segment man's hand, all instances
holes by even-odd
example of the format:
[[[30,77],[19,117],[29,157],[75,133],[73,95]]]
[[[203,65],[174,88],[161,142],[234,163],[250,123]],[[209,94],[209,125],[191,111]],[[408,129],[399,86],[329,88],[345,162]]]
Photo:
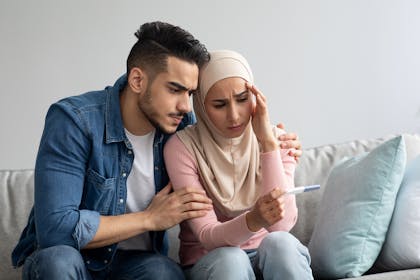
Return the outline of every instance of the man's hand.
[[[187,219],[201,217],[207,214],[208,210],[212,210],[212,201],[206,195],[204,191],[196,188],[187,187],[173,192],[171,194],[172,187],[170,183],[158,193],[155,196],[145,211],[147,214],[150,225],[150,230],[152,231],[165,230]]]
[[[296,161],[298,161],[300,156],[302,155],[301,144],[296,133],[288,133],[281,135],[277,138],[280,142],[280,148],[285,149],[292,149],[289,154],[289,155],[294,157]],[[276,126],[281,129],[284,129],[284,123],[280,123]]]

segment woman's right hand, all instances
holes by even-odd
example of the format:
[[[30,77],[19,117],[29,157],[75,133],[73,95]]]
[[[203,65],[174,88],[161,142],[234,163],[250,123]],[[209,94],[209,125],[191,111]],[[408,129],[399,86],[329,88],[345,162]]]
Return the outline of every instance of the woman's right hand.
[[[252,210],[246,214],[246,219],[248,227],[251,231],[256,232],[262,228],[266,228],[270,226],[284,218],[285,212],[284,208],[285,206],[284,198],[282,196],[285,192],[277,188],[267,194],[260,197],[255,204]]]
[[[255,104],[253,104],[252,120],[252,124],[254,132],[257,138],[263,149],[263,152],[268,152],[273,150],[278,149],[278,145],[277,141],[274,136],[269,118],[268,107],[267,109],[266,98],[254,85],[247,83],[246,85],[248,89],[255,97]]]

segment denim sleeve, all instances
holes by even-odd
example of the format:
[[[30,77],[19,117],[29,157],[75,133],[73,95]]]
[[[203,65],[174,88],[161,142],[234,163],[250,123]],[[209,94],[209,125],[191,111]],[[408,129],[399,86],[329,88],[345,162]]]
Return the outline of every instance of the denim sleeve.
[[[196,122],[196,118],[194,112],[188,112],[184,117],[182,121],[179,126],[178,125],[177,131],[179,131],[183,129],[189,125],[195,124]]]
[[[48,111],[37,157],[35,169],[35,200],[34,209],[38,243],[41,248],[59,245],[67,245],[79,249],[88,243],[94,236],[99,225],[99,213],[87,210],[80,210],[85,178],[85,172],[90,152],[90,142],[86,127],[80,114],[69,106],[59,103],[51,106]]]

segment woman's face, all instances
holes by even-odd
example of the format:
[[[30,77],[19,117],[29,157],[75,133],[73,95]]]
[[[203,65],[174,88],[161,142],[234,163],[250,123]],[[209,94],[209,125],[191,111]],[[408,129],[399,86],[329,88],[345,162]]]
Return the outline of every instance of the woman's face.
[[[240,136],[244,131],[250,120],[252,109],[252,101],[251,94],[246,87],[246,82],[244,79],[237,77],[230,77],[216,82],[209,90],[204,102],[205,109],[210,120],[223,136],[229,138],[234,138]]]

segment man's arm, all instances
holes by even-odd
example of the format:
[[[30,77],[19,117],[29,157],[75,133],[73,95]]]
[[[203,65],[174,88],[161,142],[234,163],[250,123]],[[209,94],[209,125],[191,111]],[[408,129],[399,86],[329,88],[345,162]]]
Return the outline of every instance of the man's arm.
[[[203,193],[188,189],[183,192],[170,193],[171,187],[167,186],[154,198],[149,206],[145,211],[115,216],[100,216],[98,211],[85,208],[81,203],[86,181],[90,181],[89,176],[96,183],[99,175],[95,175],[93,171],[86,171],[88,164],[92,139],[90,141],[87,125],[76,110],[66,103],[52,105],[47,115],[45,127],[39,149],[35,171],[35,222],[38,229],[37,236],[40,247],[44,248],[59,245],[68,245],[77,249],[102,247],[134,236],[140,233],[153,230],[164,230],[189,217],[195,217],[203,214],[209,207],[209,200]]]
[[[193,188],[187,188],[171,192],[172,186],[169,184],[159,192],[153,199],[148,208],[144,211],[116,216],[101,216],[98,230],[95,236],[92,240],[85,248],[96,248],[106,246],[127,239],[144,232],[165,230],[187,219],[205,216],[208,210],[212,209],[211,200],[206,196],[204,191]]]

